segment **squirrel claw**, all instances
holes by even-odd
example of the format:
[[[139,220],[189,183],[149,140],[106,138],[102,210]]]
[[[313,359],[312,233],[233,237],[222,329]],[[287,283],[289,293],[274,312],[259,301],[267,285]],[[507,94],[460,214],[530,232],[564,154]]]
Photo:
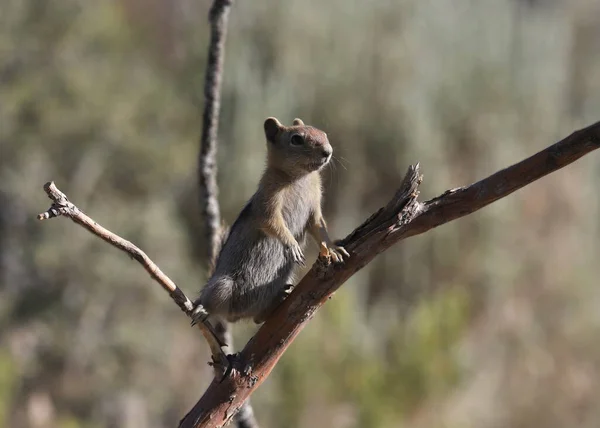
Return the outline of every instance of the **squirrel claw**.
[[[299,245],[295,245],[290,248],[294,262],[304,267],[305,265],[305,257]]]
[[[336,252],[338,252],[342,254],[344,258],[349,258],[350,256],[350,255],[346,249],[344,247],[340,246],[335,246],[334,248]]]
[[[217,353],[223,354],[221,347],[228,345],[215,333],[213,326],[208,321],[208,313],[200,303],[194,309],[190,315],[192,319],[191,324],[192,327],[198,325],[203,332],[214,356]]]
[[[204,308],[202,305],[197,305],[194,309],[191,316],[192,320],[191,322],[191,326],[195,326],[199,323],[204,323],[207,319],[209,314],[208,313]]]
[[[222,348],[227,345],[216,333],[208,320],[208,313],[200,303],[194,309],[190,315],[192,319],[191,324],[193,326],[198,325],[207,342],[211,352],[212,358],[212,362],[209,364],[216,368],[218,368],[223,379],[230,371],[231,365],[227,355]]]
[[[343,263],[344,261],[344,256],[349,257],[349,255],[343,247],[334,247],[329,249],[332,258],[334,262],[339,263]]]
[[[349,253],[341,246],[334,245],[329,247],[324,243],[322,243],[319,255],[322,257],[330,257],[334,263],[343,263],[345,258],[350,257]]]

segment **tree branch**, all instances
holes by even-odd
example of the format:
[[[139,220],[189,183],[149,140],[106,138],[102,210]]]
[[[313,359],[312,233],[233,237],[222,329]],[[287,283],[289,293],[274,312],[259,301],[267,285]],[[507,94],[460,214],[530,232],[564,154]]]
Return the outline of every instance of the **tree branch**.
[[[264,381],[287,348],[316,312],[345,281],[371,261],[375,256],[401,240],[427,231],[438,226],[474,212],[508,195],[532,182],[573,162],[588,153],[600,147],[600,122],[575,132],[565,139],[518,163],[472,185],[449,190],[438,197],[423,203],[417,201],[418,187],[422,180],[419,165],[410,166],[399,189],[389,203],[373,215],[341,242],[352,255],[343,265],[334,265],[320,257],[288,297],[233,360],[230,375],[221,382],[214,380],[199,401],[180,423],[180,427],[222,427],[228,422],[251,394]]]
[[[128,254],[132,258],[139,262],[155,281],[159,283],[171,297],[184,313],[191,315],[194,305],[174,282],[162,272],[158,266],[141,250],[137,246],[113,233],[102,226],[89,217],[73,204],[68,199],[65,194],[60,191],[53,182],[49,182],[44,185],[44,190],[53,203],[47,211],[38,215],[38,220],[44,220],[60,216],[65,216],[105,241]]]
[[[215,0],[209,12],[209,17],[211,32],[205,79],[204,93],[205,99],[202,131],[198,161],[199,187],[201,194],[201,202],[203,209],[203,216],[205,224],[205,232],[208,245],[208,258],[211,262],[215,260],[220,247],[221,228],[220,210],[218,200],[218,189],[216,177],[217,173],[217,164],[216,160],[218,123],[220,109],[221,91],[225,44],[229,11],[233,0]]]
[[[66,216],[98,237],[126,253],[133,259],[139,262],[155,281],[159,283],[183,312],[191,318],[194,310],[194,305],[181,289],[140,249],[132,243],[113,233],[96,222],[80,210],[77,206],[70,202],[65,194],[59,190],[53,182],[49,182],[44,185],[44,190],[53,203],[47,211],[38,215],[38,220],[44,220],[61,216]],[[217,358],[222,355],[221,348],[225,344],[216,342],[213,338],[218,337],[209,324],[198,323],[198,326],[210,345],[213,356]],[[225,359],[214,361],[216,368],[226,369],[229,363]]]

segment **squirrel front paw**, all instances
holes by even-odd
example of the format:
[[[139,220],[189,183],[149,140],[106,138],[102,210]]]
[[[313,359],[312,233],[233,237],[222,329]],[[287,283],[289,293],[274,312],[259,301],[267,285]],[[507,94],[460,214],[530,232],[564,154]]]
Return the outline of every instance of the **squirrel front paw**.
[[[344,260],[344,258],[349,258],[350,256],[348,252],[346,251],[344,247],[336,245],[327,246],[325,243],[321,243],[320,256],[326,257],[330,257],[336,263],[342,263]]]
[[[302,266],[305,266],[305,257],[301,248],[299,244],[295,243],[296,244],[291,246],[287,249],[290,251],[293,261],[298,264]]]

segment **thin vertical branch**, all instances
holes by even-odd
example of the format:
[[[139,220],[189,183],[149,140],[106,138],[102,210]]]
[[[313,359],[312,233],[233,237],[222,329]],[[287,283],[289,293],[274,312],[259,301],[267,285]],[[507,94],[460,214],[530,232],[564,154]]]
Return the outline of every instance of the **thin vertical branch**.
[[[204,91],[205,99],[198,165],[200,200],[203,211],[208,260],[211,272],[214,267],[221,245],[223,235],[218,197],[217,172],[217,140],[224,58],[229,13],[233,0],[214,0],[209,13],[209,18],[211,31],[205,78]],[[247,401],[236,416],[236,423],[239,428],[258,428],[250,403]],[[224,320],[211,317],[210,320],[222,341],[229,344],[229,351],[233,352],[232,337],[229,324]]]
[[[217,170],[216,156],[217,152],[217,137],[221,95],[222,77],[228,18],[232,0],[215,0],[209,12],[209,18],[211,29],[210,41],[205,79],[204,93],[205,99],[202,130],[198,163],[199,183],[205,226],[205,232],[208,249],[208,258],[212,263],[215,259],[219,250],[220,236],[220,210],[218,201]]]

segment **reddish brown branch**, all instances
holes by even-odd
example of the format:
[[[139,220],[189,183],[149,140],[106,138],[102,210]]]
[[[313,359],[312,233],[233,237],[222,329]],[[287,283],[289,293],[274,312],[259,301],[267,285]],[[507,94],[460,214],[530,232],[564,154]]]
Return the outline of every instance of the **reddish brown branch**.
[[[220,427],[225,425],[257,387],[264,381],[287,348],[313,315],[344,282],[373,259],[378,254],[403,239],[423,233],[438,226],[474,212],[544,176],[573,162],[588,153],[600,147],[600,122],[575,133],[531,157],[472,185],[450,190],[438,197],[423,203],[417,202],[418,190],[421,179],[418,165],[410,167],[398,191],[392,200],[341,242],[351,253],[350,259],[341,266],[328,264],[326,260],[319,259],[286,300],[259,330],[233,362],[233,367],[229,376],[223,382],[213,381],[200,400],[182,421],[179,427]]]

